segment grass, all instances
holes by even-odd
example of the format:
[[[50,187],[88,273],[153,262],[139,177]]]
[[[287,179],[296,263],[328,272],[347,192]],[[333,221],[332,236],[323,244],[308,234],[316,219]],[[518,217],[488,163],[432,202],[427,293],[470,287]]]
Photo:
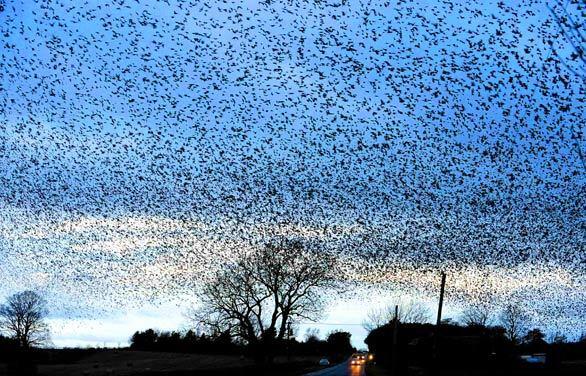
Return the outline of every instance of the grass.
[[[288,376],[299,375],[315,369],[319,358],[312,357],[293,357],[289,360],[285,357],[276,357],[273,365],[260,367],[251,360],[235,355],[191,354],[114,350],[97,352],[67,364],[40,364],[37,368],[39,376],[161,376],[208,376],[228,375],[235,376],[258,375],[279,375]],[[3,367],[0,363],[0,375],[4,375]]]

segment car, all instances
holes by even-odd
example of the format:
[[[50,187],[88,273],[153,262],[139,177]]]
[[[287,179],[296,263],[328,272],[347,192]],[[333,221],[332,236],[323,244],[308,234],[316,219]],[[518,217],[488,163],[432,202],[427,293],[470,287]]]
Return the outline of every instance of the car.
[[[325,358],[323,358],[319,360],[319,365],[322,366],[329,366],[330,364],[329,360]]]
[[[350,359],[350,364],[353,365],[360,365],[365,364],[366,360],[366,355],[361,353],[356,353],[352,355]]]
[[[547,361],[547,357],[545,353],[536,353],[538,354],[525,355],[521,355],[520,358],[521,361],[528,364],[545,365]]]

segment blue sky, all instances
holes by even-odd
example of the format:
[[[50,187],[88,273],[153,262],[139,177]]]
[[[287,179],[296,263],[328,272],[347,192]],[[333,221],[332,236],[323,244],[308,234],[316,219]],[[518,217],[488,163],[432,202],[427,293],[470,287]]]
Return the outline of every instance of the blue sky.
[[[2,40],[0,68],[0,272],[4,281],[0,296],[27,287],[47,292],[55,320],[101,320],[106,326],[128,315],[142,315],[148,305],[166,306],[193,293],[219,264],[276,235],[309,236],[338,254],[343,278],[379,295],[389,291],[435,298],[436,286],[431,283],[441,268],[454,277],[448,301],[455,311],[471,301],[507,302],[513,296],[526,304],[536,325],[573,334],[585,330],[584,167],[577,154],[584,148],[585,83],[562,64],[576,65],[544,2],[376,1],[195,2],[123,1],[56,1],[36,3],[8,0],[0,17]],[[132,319],[132,330],[152,321]],[[73,341],[55,332],[55,340]]]

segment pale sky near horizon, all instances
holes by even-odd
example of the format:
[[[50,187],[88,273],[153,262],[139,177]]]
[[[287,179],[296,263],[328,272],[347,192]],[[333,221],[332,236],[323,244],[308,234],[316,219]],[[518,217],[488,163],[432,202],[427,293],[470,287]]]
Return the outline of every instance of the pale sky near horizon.
[[[0,298],[23,289],[41,290],[49,302],[56,344],[116,343],[151,324],[165,329],[180,325],[181,309],[168,312],[173,303],[194,293],[224,263],[278,236],[300,237],[336,255],[339,278],[366,288],[355,297],[386,292],[436,299],[440,269],[449,273],[446,305],[454,312],[470,303],[501,306],[513,300],[526,308],[533,326],[575,337],[586,330],[586,181],[585,167],[586,81],[576,73],[584,69],[557,27],[546,5],[580,18],[581,13],[572,2],[514,1],[403,0],[399,1],[323,0],[252,1],[62,0],[43,1],[5,0],[0,17],[0,277]],[[346,306],[337,298],[324,322],[359,324],[371,305],[367,303]],[[358,347],[364,334],[357,325],[346,325]]]
[[[191,306],[177,302],[163,305],[146,307],[138,311],[122,314],[118,313],[110,317],[95,318],[72,321],[68,319],[50,319],[50,325],[54,333],[52,343],[58,347],[123,347],[129,345],[129,339],[136,330],[145,330],[150,328],[161,331],[178,331],[183,332],[190,328],[189,320],[186,314]],[[369,310],[376,310],[397,302],[400,297],[385,293],[374,294],[368,291],[363,291],[363,296],[341,301],[335,301],[327,307],[324,314],[314,322],[304,320],[295,325],[295,337],[300,341],[304,340],[309,329],[317,330],[319,337],[325,339],[330,332],[338,330],[349,331],[352,335],[352,345],[358,349],[366,348],[364,341],[368,333],[363,324]],[[436,315],[436,302],[429,299],[419,299],[418,301],[429,309],[429,322],[434,322]],[[446,306],[443,312],[443,318],[458,319],[460,311],[456,307]],[[403,301],[410,299],[404,296]]]

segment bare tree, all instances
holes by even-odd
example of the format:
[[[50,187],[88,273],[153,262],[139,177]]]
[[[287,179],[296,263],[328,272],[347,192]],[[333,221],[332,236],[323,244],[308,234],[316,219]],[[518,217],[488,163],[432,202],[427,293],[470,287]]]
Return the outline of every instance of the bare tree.
[[[6,333],[15,339],[21,347],[27,348],[41,345],[48,340],[48,326],[44,321],[48,313],[45,299],[35,292],[31,291],[24,291],[13,295],[8,298],[5,304],[0,305],[0,330]]]
[[[212,332],[220,332],[228,330],[234,336],[249,344],[253,344],[274,339],[282,339],[286,336],[288,324],[298,318],[312,319],[318,317],[325,302],[323,290],[333,286],[334,277],[333,273],[334,259],[326,254],[308,248],[299,241],[282,240],[259,249],[218,271],[214,279],[203,287],[200,307],[192,313],[193,321],[204,325]]]
[[[519,304],[511,303],[505,306],[500,315],[500,324],[504,327],[506,336],[514,343],[518,343],[520,338],[523,333],[525,329],[529,319],[527,314],[522,308]]]
[[[572,2],[568,0],[556,0],[553,6],[548,5],[548,8],[553,18],[559,29],[560,33],[563,38],[572,48],[573,52],[569,58],[569,60],[578,62],[577,69],[571,67],[562,56],[559,61],[574,74],[586,81],[586,37],[584,15],[586,11],[586,4],[578,2]],[[568,10],[568,5],[575,4],[578,18],[575,18]],[[553,42],[549,42],[553,54],[559,57],[558,51],[553,46]]]
[[[553,55],[558,57],[559,61],[573,74],[580,79],[586,82],[586,31],[584,30],[586,26],[586,2],[582,1],[556,0],[548,7],[553,19],[557,25],[561,36],[566,44],[570,46],[573,51],[569,57],[561,56],[558,50],[554,47],[555,41],[553,40],[548,41]],[[572,127],[572,138],[576,140],[574,144],[581,162],[584,169],[586,169],[586,156],[582,148],[583,124],[577,123]],[[574,16],[568,9],[571,5],[574,10]]]
[[[367,318],[362,323],[363,327],[369,332],[392,321],[395,316],[395,306],[398,306],[398,316],[399,322],[408,323],[422,323],[429,322],[431,315],[429,308],[421,302],[412,299],[408,300],[398,299],[398,300],[382,308],[370,310],[367,314]]]
[[[489,306],[482,304],[471,304],[463,310],[460,320],[467,326],[486,326],[490,323],[491,319],[491,310]]]

